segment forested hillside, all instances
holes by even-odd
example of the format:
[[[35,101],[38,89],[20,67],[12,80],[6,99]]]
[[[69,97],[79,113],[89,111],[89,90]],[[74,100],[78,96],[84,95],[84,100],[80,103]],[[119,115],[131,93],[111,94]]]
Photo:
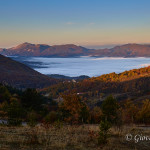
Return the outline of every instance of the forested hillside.
[[[75,83],[71,82],[62,82],[44,89],[43,88],[42,92],[47,93],[51,96],[55,98],[59,97],[61,94],[66,93],[76,93],[80,95],[86,99],[92,98],[96,98],[98,103],[99,102],[104,99],[103,98],[110,94],[112,94],[119,97],[119,99],[126,100],[124,99],[139,97],[146,95],[149,95],[150,89],[150,84],[149,86],[150,80],[150,67],[144,67],[146,68],[135,69],[128,71],[123,72],[118,74],[114,73],[107,74],[97,77],[95,77],[83,80]]]

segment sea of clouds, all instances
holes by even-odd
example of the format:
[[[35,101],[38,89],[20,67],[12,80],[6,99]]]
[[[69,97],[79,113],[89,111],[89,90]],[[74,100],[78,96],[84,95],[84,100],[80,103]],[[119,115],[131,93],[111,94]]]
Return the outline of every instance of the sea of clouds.
[[[73,77],[74,76],[87,75],[91,77],[109,73],[114,72],[118,73],[128,70],[136,68],[146,67],[150,65],[150,58],[139,57],[135,58],[131,58],[113,57],[105,57],[101,58],[93,57],[89,57],[69,58],[54,58],[36,57],[23,57],[24,61],[30,65],[33,63],[34,65],[31,67],[38,71],[44,74],[59,74]]]

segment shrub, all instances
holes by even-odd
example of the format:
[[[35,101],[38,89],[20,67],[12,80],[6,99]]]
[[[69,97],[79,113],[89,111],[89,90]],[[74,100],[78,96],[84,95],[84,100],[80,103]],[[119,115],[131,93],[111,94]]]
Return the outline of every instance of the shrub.
[[[57,119],[58,121],[57,113],[55,111],[51,111],[44,119],[45,122],[48,123],[54,123]]]
[[[27,123],[29,126],[34,127],[38,122],[38,116],[36,112],[32,110],[32,111],[28,113],[27,118],[28,118]]]
[[[102,121],[101,122],[99,128],[100,129],[99,133],[98,142],[100,144],[106,144],[108,141],[109,135],[110,137],[109,130],[111,126],[110,123],[106,120]]]

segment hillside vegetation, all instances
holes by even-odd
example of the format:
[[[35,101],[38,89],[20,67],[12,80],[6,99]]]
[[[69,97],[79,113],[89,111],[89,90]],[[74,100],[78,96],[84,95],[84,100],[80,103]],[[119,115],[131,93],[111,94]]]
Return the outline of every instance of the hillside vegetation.
[[[114,73],[107,74],[99,76],[100,77],[95,77],[83,80],[75,83],[71,82],[60,82],[56,84],[44,89],[40,92],[45,93],[54,98],[58,98],[60,96],[64,93],[75,93],[83,97],[84,99],[89,101],[91,106],[91,102],[94,102],[94,106],[101,102],[104,98],[110,94],[114,95],[116,97],[120,100],[133,99],[138,100],[136,99],[141,99],[145,95],[148,99],[150,96],[150,84],[149,86],[150,80],[150,67],[144,67],[146,68],[135,69],[128,71],[123,72],[118,74]]]
[[[110,82],[115,81],[119,81],[121,82],[130,80],[142,77],[149,76],[150,76],[150,66],[148,67],[146,67],[138,69],[134,69],[129,71],[125,71],[121,73],[117,74],[114,72],[109,74],[105,74],[98,77],[94,77],[89,79],[91,81],[103,81],[107,82],[112,81]]]

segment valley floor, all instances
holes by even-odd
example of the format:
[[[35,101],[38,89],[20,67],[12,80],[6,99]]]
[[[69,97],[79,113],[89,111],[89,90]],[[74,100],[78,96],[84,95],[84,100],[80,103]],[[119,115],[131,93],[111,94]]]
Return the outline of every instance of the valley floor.
[[[25,126],[23,127],[11,127],[1,126],[0,129],[0,150],[55,150],[136,150],[149,150],[150,144],[150,140],[142,139],[145,136],[150,136],[150,128],[133,126],[125,126],[120,129],[120,130],[113,128],[111,128],[109,141],[108,140],[108,144],[104,145],[98,145],[97,138],[98,138],[99,126],[97,125],[74,125],[72,126],[68,125],[56,124],[52,126],[47,125],[32,127]],[[130,136],[129,137],[130,141],[126,139],[126,134],[132,134],[132,140]],[[135,138],[136,134],[138,136]]]

